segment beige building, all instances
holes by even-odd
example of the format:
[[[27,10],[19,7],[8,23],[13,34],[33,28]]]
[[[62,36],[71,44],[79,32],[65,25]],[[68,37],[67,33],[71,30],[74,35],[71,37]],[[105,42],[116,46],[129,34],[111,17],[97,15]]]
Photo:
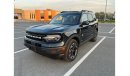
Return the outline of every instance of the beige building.
[[[23,13],[23,19],[30,20],[36,20],[35,14],[35,10],[24,10]]]
[[[23,19],[23,10],[21,9],[14,9],[14,19]]]

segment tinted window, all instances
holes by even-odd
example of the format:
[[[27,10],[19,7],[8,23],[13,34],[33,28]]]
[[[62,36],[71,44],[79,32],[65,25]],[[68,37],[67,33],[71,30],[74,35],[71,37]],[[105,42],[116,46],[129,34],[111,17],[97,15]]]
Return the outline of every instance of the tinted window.
[[[92,14],[93,18],[97,19],[96,18],[95,13]]]
[[[88,20],[87,15],[88,14],[83,14],[81,20],[81,22],[86,21]]]
[[[89,21],[93,21],[93,18],[92,14],[88,14],[88,19]]]
[[[79,24],[80,14],[60,14],[56,16],[51,20],[50,24],[56,24],[69,25],[75,25]]]

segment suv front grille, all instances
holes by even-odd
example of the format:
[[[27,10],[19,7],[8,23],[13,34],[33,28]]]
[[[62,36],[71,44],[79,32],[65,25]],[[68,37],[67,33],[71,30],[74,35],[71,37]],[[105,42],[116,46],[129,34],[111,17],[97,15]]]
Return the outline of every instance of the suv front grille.
[[[30,32],[26,32],[26,37],[30,39],[41,41],[45,41],[43,39],[43,37],[47,36],[45,34],[35,33]]]

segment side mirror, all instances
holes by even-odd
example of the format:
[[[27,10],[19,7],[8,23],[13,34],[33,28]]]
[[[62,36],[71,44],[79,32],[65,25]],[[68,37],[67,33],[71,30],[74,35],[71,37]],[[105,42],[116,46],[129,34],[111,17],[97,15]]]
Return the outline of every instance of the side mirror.
[[[89,21],[84,21],[80,24],[83,25],[89,25]]]

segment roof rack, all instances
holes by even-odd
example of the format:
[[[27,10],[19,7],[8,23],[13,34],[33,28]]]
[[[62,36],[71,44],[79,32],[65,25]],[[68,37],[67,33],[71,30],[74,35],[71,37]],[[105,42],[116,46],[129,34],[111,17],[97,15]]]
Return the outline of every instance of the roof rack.
[[[93,11],[83,10],[81,11],[84,12],[91,12]]]
[[[63,11],[60,13],[72,12],[93,12],[91,11],[86,10],[82,10],[80,11]]]
[[[71,12],[81,12],[79,11],[63,11],[60,13]]]

